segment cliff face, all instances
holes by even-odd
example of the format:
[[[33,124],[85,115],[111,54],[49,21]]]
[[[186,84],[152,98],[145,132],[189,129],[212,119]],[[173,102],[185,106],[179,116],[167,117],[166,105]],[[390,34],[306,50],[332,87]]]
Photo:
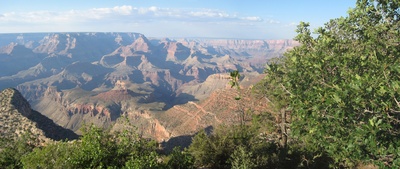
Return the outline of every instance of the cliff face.
[[[78,133],[82,124],[86,123],[90,124],[91,122],[100,126],[107,126],[114,120],[119,116],[119,111],[118,106],[112,105],[97,104],[89,101],[85,99],[90,99],[90,93],[84,91],[78,88],[74,90],[68,92],[64,92],[58,91],[56,87],[49,87],[44,93],[43,97],[36,102],[35,106],[33,107],[44,115],[54,120],[58,124],[64,127],[72,130]],[[53,113],[56,111],[58,113]]]
[[[296,41],[285,39],[287,40],[246,40],[224,39],[182,39],[177,41],[180,42],[186,46],[196,46],[200,45],[206,48],[204,49],[211,53],[217,53],[235,56],[250,56],[254,57],[261,56],[267,57],[271,52],[276,53],[280,53],[292,48],[300,44]],[[194,41],[197,45],[192,45]]]
[[[82,55],[86,55],[85,58],[81,58],[79,59],[95,60],[97,59],[106,53],[110,53],[118,47],[122,45],[126,45],[131,43],[137,38],[141,36],[140,34],[136,33],[126,33],[122,34],[118,33],[52,33],[46,35],[37,43],[41,44],[34,48],[33,47],[33,51],[37,53],[41,53],[63,55],[67,56],[71,58],[81,57]]]

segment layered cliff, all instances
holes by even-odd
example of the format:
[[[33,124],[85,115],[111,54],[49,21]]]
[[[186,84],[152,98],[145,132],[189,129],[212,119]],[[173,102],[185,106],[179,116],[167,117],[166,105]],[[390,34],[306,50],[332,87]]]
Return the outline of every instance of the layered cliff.
[[[177,41],[187,46],[201,46],[205,48],[209,53],[216,53],[229,55],[234,56],[249,56],[253,57],[262,56],[268,57],[269,53],[281,53],[300,44],[296,41],[287,39],[283,40],[251,40],[229,39],[181,39]],[[196,45],[193,44],[194,41]]]

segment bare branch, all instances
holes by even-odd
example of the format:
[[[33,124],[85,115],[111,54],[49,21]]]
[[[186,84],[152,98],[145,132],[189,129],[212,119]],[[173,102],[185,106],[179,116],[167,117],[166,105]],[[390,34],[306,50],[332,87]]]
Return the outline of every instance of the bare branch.
[[[398,107],[400,108],[400,104],[396,98],[394,98],[395,102],[396,102]]]
[[[400,124],[400,120],[399,119],[394,117],[389,114],[389,112],[387,112],[387,114],[388,118],[389,118],[393,121]],[[392,113],[400,113],[400,111],[391,110]]]
[[[284,91],[289,94],[292,95],[282,84],[280,84]]]

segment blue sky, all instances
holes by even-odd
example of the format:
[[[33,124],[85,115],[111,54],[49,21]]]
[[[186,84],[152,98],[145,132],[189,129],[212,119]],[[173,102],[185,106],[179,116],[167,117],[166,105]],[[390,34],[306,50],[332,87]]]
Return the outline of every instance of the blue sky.
[[[0,11],[0,33],[50,32],[135,32],[142,33],[149,37],[197,37],[251,39],[292,39],[295,35],[296,25],[301,21],[310,22],[312,29],[321,26],[331,19],[347,15],[348,9],[355,6],[356,0],[246,0],[71,0],[67,1],[55,0],[11,0],[1,2]]]

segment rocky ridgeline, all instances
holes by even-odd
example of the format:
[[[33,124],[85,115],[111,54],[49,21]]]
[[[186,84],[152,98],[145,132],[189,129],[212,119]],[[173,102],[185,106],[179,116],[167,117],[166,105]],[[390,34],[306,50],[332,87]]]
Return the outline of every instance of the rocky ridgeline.
[[[21,94],[18,90],[12,88],[8,88],[1,91],[0,96],[0,138],[14,139],[22,136],[26,134],[34,140],[35,140],[35,143],[40,144],[50,141],[52,139],[57,140],[66,139],[64,138],[72,139],[77,138],[77,135],[71,131],[69,131],[53,123],[53,121],[33,110],[32,110],[30,105],[27,101]]]
[[[20,137],[26,133],[29,133],[30,136],[35,138],[40,144],[48,140],[45,136],[44,132],[36,127],[36,123],[31,121],[27,116],[31,115],[31,111],[30,107],[28,103],[17,90],[10,88],[3,90],[0,94],[0,102],[1,106],[0,111],[0,130],[1,138],[16,139],[14,138]]]
[[[16,90],[16,89],[10,88],[12,89],[6,89],[5,92],[5,96],[11,96],[11,98],[9,99],[11,107],[17,110],[18,110],[18,112],[22,114],[22,115],[27,117],[31,115],[32,111],[30,105],[27,101],[21,94],[21,93]]]

